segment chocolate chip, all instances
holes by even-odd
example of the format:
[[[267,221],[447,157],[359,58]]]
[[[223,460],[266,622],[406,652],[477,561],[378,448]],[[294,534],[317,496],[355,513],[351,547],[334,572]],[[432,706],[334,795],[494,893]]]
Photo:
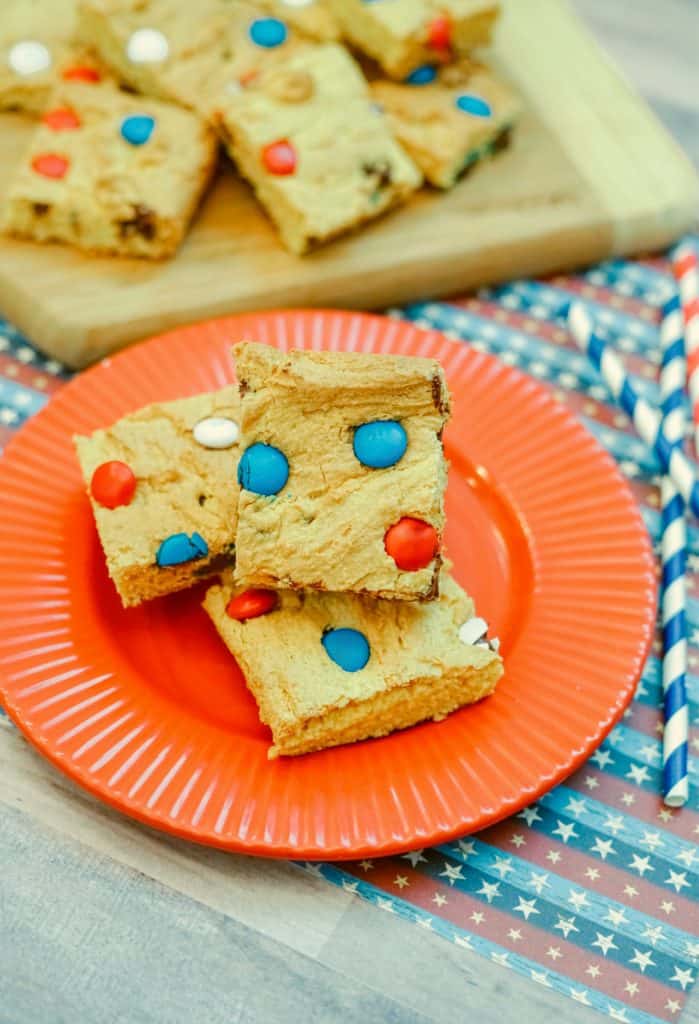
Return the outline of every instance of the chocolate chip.
[[[205,494],[199,494],[198,497],[198,502],[200,506],[204,505],[207,499],[207,498]]]
[[[510,143],[511,143],[512,131],[511,127],[507,127],[495,138],[492,144],[492,153],[494,154],[502,151],[509,147]]]
[[[431,384],[432,388],[432,396],[435,407],[440,414],[444,414],[449,411],[448,399],[445,404],[441,375],[435,374],[432,378]]]
[[[118,222],[119,232],[121,239],[126,238],[135,234],[140,235],[147,240],[152,240],[156,234],[157,225],[155,211],[143,204],[138,203],[132,205],[133,215],[129,218]]]
[[[40,217],[46,215],[49,211],[51,207],[49,203],[39,202],[34,202],[32,205],[33,212],[35,216]]]
[[[248,381],[243,379],[240,379],[238,385],[240,398],[247,394],[250,389]]]
[[[362,164],[362,172],[368,176],[374,176],[376,179],[376,187],[380,189],[388,186],[392,181],[392,169],[389,160],[378,160],[376,161],[366,162]]]
[[[440,570],[442,562],[442,558],[440,554],[435,555],[435,566],[429,590],[425,596],[421,598],[421,601],[430,601],[436,599],[439,595],[439,588]]]
[[[205,578],[225,570],[234,566],[236,561],[235,552],[235,543],[227,546],[223,552],[213,558],[206,564],[194,570],[193,575],[198,578]]]

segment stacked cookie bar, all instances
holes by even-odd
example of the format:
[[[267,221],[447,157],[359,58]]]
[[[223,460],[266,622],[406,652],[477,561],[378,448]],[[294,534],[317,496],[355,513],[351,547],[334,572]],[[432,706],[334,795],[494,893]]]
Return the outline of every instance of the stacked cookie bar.
[[[409,199],[423,182],[449,189],[477,163],[506,145],[520,109],[513,92],[471,54],[490,43],[499,8],[493,0],[249,0],[199,0],[195,5],[178,0],[9,0],[0,27],[0,107],[15,107],[44,117],[0,211],[0,230],[40,241],[62,241],[99,253],[161,258],[174,254],[209,183],[219,140],[252,188],[290,251],[300,254],[379,217]]]
[[[451,408],[448,390],[440,364],[428,359],[315,351],[281,351],[248,341],[235,347],[239,388],[148,407],[89,437],[76,437],[76,447],[111,576],[125,606],[182,589],[210,576],[218,576],[203,603],[217,631],[243,670],[263,721],[273,730],[270,756],[300,754],[389,732],[430,718],[437,719],[492,692],[503,671],[497,641],[487,640],[488,627],[442,564],[446,464],[440,438]]]

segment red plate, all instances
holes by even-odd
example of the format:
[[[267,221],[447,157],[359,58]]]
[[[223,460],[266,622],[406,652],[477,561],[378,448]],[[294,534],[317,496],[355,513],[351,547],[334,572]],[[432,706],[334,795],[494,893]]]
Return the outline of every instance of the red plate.
[[[402,322],[349,313],[293,312],[234,317],[173,331],[106,361],[69,383],[12,441],[0,465],[0,694],[12,718],[41,752],[78,783],[129,815],[189,839],[256,854],[325,859],[388,853],[433,844],[493,823],[533,800],[580,765],[619,718],[632,695],[651,640],[655,608],[655,575],[648,538],[631,494],[610,458],[583,427],[537,383],[488,356]],[[455,415],[444,437],[450,464],[447,545],[458,578],[502,639],[507,672],[494,697],[448,718],[376,740],[293,759],[267,760],[268,736],[240,674],[199,606],[205,586],[123,612],[107,574],[70,440],[73,433],[90,431],[151,400],[167,400],[222,386],[233,378],[230,345],[246,337],[278,345],[428,355],[442,361],[454,396]]]

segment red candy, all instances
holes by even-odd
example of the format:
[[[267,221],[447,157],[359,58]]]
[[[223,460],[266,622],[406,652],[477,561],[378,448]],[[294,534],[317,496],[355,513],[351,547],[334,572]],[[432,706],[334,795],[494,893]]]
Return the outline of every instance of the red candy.
[[[274,175],[285,176],[293,174],[296,168],[297,162],[296,152],[292,144],[286,140],[279,140],[264,147],[261,154],[263,163],[266,169]]]
[[[36,155],[32,161],[32,167],[35,172],[49,178],[59,179],[64,177],[68,170],[69,166],[69,161],[61,155],[50,153]]]
[[[69,81],[80,81],[93,83],[101,81],[101,74],[97,69],[89,66],[77,65],[65,69],[62,73],[62,79]]]
[[[448,50],[451,48],[452,36],[452,29],[450,19],[445,16],[441,16],[434,19],[428,26],[428,44],[431,48],[439,50]]]
[[[400,570],[414,571],[427,567],[439,550],[439,538],[437,532],[433,526],[421,520],[410,517],[403,517],[386,532],[384,542],[386,551],[394,560]]]
[[[67,108],[56,108],[45,113],[42,120],[45,125],[55,131],[69,131],[78,129],[81,125],[80,117],[71,109]]]
[[[123,462],[115,460],[101,464],[94,472],[91,481],[90,488],[93,499],[99,504],[107,508],[112,509],[131,504],[136,488],[136,478],[130,467]]]
[[[242,621],[264,615],[276,608],[278,600],[277,594],[269,590],[253,588],[242,592],[230,600],[226,608],[226,612],[228,616],[238,621]]]

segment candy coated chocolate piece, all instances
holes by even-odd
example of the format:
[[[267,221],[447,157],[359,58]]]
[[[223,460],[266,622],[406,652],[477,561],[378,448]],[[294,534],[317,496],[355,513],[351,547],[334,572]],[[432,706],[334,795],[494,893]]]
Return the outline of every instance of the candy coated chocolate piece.
[[[43,116],[42,121],[44,125],[57,132],[76,130],[81,127],[81,121],[78,115],[71,109],[67,107],[63,108],[55,108],[46,112]]]
[[[450,50],[452,39],[451,23],[449,18],[445,16],[440,16],[432,20],[428,27],[428,34],[427,39],[429,47],[440,50]]]
[[[130,37],[126,46],[126,54],[129,60],[135,63],[158,63],[167,59],[169,52],[169,44],[163,33],[156,29],[145,27],[135,31]]]
[[[431,83],[435,80],[437,73],[436,68],[432,65],[425,64],[415,69],[405,78],[405,83],[413,85],[426,85]]]
[[[274,48],[284,43],[287,37],[287,28],[283,21],[279,19],[271,17],[265,18],[257,18],[251,24],[249,30],[249,34],[252,41],[258,46],[265,48]]]
[[[463,623],[458,632],[459,639],[464,643],[470,645],[474,645],[479,641],[484,639],[487,635],[488,629],[488,625],[486,621],[479,617],[474,617]]]
[[[159,567],[173,566],[204,557],[208,555],[208,545],[200,533],[194,532],[191,537],[184,533],[174,534],[165,539],[161,544],[156,555],[156,561]]]
[[[261,616],[268,613],[277,607],[278,601],[278,595],[273,591],[264,589],[252,588],[242,592],[231,599],[225,609],[228,616],[238,621],[243,621]]]
[[[365,667],[370,657],[370,648],[367,638],[360,631],[350,628],[338,628],[328,630],[322,637],[322,644],[330,659],[346,672],[355,672]]]
[[[120,132],[125,141],[134,146],[141,146],[148,142],[152,134],[155,127],[155,119],[149,115],[139,114],[137,115],[130,115],[123,119],[120,128]]]
[[[291,143],[287,140],[278,140],[262,148],[262,162],[266,169],[272,174],[280,176],[288,176],[295,172],[297,161],[296,151]]]
[[[463,93],[457,97],[455,101],[457,108],[466,113],[476,117],[487,118],[492,116],[492,110],[489,104],[480,97],[471,94]]]
[[[401,460],[407,448],[408,440],[405,429],[399,422],[390,420],[378,420],[368,422],[356,428],[353,441],[353,451],[360,463],[371,468],[386,468],[394,465]]]
[[[412,517],[403,517],[386,532],[384,540],[386,551],[394,560],[399,569],[407,571],[416,571],[429,565],[439,550],[439,540],[437,532],[431,524]]]
[[[239,428],[237,423],[228,417],[213,416],[198,421],[193,428],[193,436],[195,441],[203,447],[211,449],[227,449],[235,444],[239,436]]]
[[[33,158],[31,166],[35,172],[45,177],[56,179],[60,179],[65,176],[69,168],[69,160],[59,154],[47,153],[39,154]]]
[[[130,504],[134,496],[137,484],[136,478],[130,466],[120,460],[112,460],[101,464],[95,470],[91,478],[90,491],[93,499],[101,506],[112,509]]]
[[[18,75],[27,76],[41,72],[49,68],[52,62],[50,52],[44,44],[36,40],[23,40],[16,43],[10,48],[7,58],[8,66]]]
[[[61,77],[67,81],[79,81],[91,83],[95,83],[101,81],[101,74],[96,68],[85,65],[76,65],[64,69]]]
[[[287,482],[289,474],[289,465],[286,456],[276,447],[258,442],[247,448],[239,462],[238,469],[238,482],[243,489],[265,496],[275,495],[283,489]]]

